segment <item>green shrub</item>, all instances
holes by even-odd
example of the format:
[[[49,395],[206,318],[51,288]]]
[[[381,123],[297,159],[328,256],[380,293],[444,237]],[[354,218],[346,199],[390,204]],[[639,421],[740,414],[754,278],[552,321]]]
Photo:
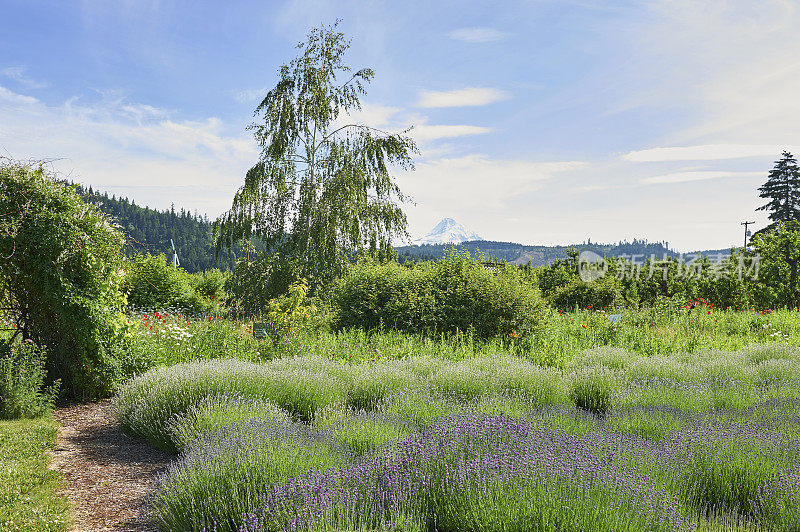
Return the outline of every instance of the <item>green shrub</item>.
[[[347,398],[347,404],[353,411],[364,411],[375,410],[387,394],[397,390],[411,387],[418,383],[419,379],[405,371],[396,364],[382,363],[375,364],[363,363],[354,374],[352,383],[349,388]]]
[[[352,266],[348,273],[336,283],[332,291],[335,315],[334,328],[359,327],[369,329],[386,327],[414,333],[424,332],[429,334],[461,332],[470,332],[479,338],[488,338],[498,336],[523,336],[533,331],[539,323],[544,312],[544,305],[531,278],[515,267],[506,265],[490,270],[486,269],[480,261],[470,258],[468,253],[453,253],[445,259],[436,263],[421,263],[408,268],[393,262],[382,263],[367,258]]]
[[[299,270],[295,265],[275,255],[264,255],[239,259],[224,286],[227,296],[227,305],[244,316],[255,316],[262,315],[267,307],[270,300],[287,293],[289,286],[300,279]]]
[[[591,308],[612,308],[622,302],[622,295],[620,289],[607,281],[586,282],[579,279],[574,279],[568,284],[557,288],[550,300],[556,308],[567,311]]]
[[[74,189],[46,172],[42,165],[36,166],[0,160],[0,303],[6,316],[17,325],[23,339],[31,339],[38,345],[47,346],[47,362],[48,380],[61,379],[63,389],[72,395],[86,398],[109,394],[122,377],[119,360],[114,356],[115,347],[125,342],[128,325],[123,311],[124,297],[120,291],[123,235],[108,217],[92,206],[84,203]]]
[[[45,366],[47,357],[46,350],[33,344],[30,340],[20,343],[12,343],[0,340],[0,419],[34,418],[43,415],[51,409],[58,392],[60,381],[56,381],[48,387],[43,386],[46,376]]]
[[[676,410],[653,408],[628,408],[618,412],[615,406],[615,412],[607,421],[607,425],[616,430],[654,441],[662,441],[670,432],[682,428],[686,423],[686,416]]]
[[[576,407],[592,413],[600,417],[604,416],[611,406],[612,386],[608,374],[596,369],[596,370],[575,375],[573,381],[569,396],[571,400]]]
[[[387,444],[407,438],[412,432],[410,426],[403,422],[372,413],[364,413],[342,418],[326,426],[324,432],[334,441],[342,443],[357,457],[373,451]]]
[[[304,421],[312,421],[316,413],[333,404],[344,404],[346,395],[346,383],[329,369],[325,361],[314,356],[299,360],[279,361],[266,364],[255,364],[228,359],[178,364],[168,368],[163,367],[155,368],[128,381],[120,390],[115,400],[117,416],[124,431],[135,436],[143,437],[155,447],[175,452],[176,446],[168,425],[173,417],[182,415],[209,395],[237,395],[271,402],[287,411],[293,418]]]
[[[430,386],[419,386],[414,388],[400,389],[386,395],[380,409],[382,413],[398,419],[417,427],[423,427],[431,423],[438,418],[459,412],[463,405],[459,398],[448,396]]]
[[[224,287],[227,280],[230,275],[229,271],[224,272],[216,268],[192,274],[190,280],[191,285],[195,292],[202,297],[215,302],[221,302],[225,300],[226,294]]]
[[[181,268],[176,268],[169,263],[165,255],[154,255],[146,254],[138,254],[128,260],[122,289],[128,294],[128,304],[137,308],[146,308],[159,310],[167,308],[180,308],[192,313],[204,312],[210,308],[211,304],[203,299],[192,287],[192,276]]]

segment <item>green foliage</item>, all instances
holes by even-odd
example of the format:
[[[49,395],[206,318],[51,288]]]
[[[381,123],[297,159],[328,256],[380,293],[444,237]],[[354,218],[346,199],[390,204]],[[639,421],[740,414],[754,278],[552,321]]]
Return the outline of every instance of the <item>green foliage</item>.
[[[260,316],[268,306],[270,300],[285,294],[289,287],[300,278],[298,269],[292,264],[280,259],[277,255],[273,254],[254,258],[244,258],[237,261],[234,270],[228,278],[224,286],[228,295],[227,304],[235,313],[247,316]]]
[[[73,396],[94,397],[109,393],[121,376],[119,360],[115,357],[115,347],[126,340],[127,322],[122,311],[124,298],[120,289],[123,236],[107,217],[82,201],[72,188],[67,187],[42,167],[3,160],[0,167],[0,293],[5,294],[6,313],[24,339],[32,339],[36,344],[47,348],[49,380],[61,379],[63,389]]]
[[[786,308],[796,308],[800,306],[800,291],[798,269],[800,262],[800,221],[778,222],[774,229],[761,232],[755,235],[751,242],[754,252],[760,255],[761,259],[759,264],[758,281],[754,284],[753,296],[755,304],[765,307],[779,306]]]
[[[7,532],[58,532],[68,530],[71,518],[69,500],[56,494],[63,486],[63,476],[47,467],[51,460],[50,452],[54,447],[59,426],[49,416],[31,420],[0,421],[0,530]]]
[[[544,306],[532,281],[519,269],[505,265],[493,271],[485,268],[480,261],[470,258],[467,254],[455,252],[445,260],[435,263],[422,263],[409,268],[393,262],[382,263],[366,258],[350,268],[347,275],[337,282],[333,287],[334,327],[393,328],[408,332],[424,332],[429,334],[450,333],[468,331],[479,338],[514,335],[521,336],[532,332],[540,322],[544,312]]]
[[[191,276],[191,285],[195,292],[202,297],[215,302],[221,302],[226,299],[225,284],[230,275],[229,271],[224,272],[215,268],[205,271],[196,273]]]
[[[236,246],[230,250],[224,249],[215,254],[215,244],[212,236],[213,224],[205,217],[201,217],[182,208],[178,211],[173,207],[169,210],[161,211],[136,205],[135,201],[86,188],[78,185],[77,190],[85,202],[95,205],[101,211],[114,218],[128,237],[123,248],[124,253],[129,256],[146,251],[155,255],[163,254],[172,257],[172,246],[170,240],[174,242],[182,268],[191,273],[199,273],[216,267],[225,270],[232,269],[237,258],[242,256],[242,246]],[[262,249],[258,242],[253,243]]]
[[[124,366],[128,368],[127,374],[136,375],[158,365],[171,365],[192,360],[206,360],[220,358],[236,358],[244,360],[259,360],[281,354],[268,349],[264,342],[259,342],[243,324],[230,320],[211,316],[201,320],[191,319],[174,313],[148,311],[131,317],[133,334],[123,360]]]
[[[303,278],[289,286],[288,293],[273,299],[269,301],[266,310],[266,318],[272,323],[279,326],[291,328],[301,326],[309,321],[313,315],[317,313],[317,308],[308,298],[308,284]]]
[[[34,418],[46,414],[52,408],[58,392],[60,381],[55,381],[52,385],[45,387],[44,383],[46,376],[45,366],[47,357],[46,350],[36,346],[29,340],[19,343],[11,343],[0,340],[0,419]]]
[[[127,261],[123,289],[128,295],[128,304],[136,308],[160,309],[177,308],[194,313],[205,311],[211,307],[211,303],[200,296],[193,288],[191,275],[181,268],[175,268],[164,255],[137,254]]]
[[[280,68],[278,82],[255,110],[261,121],[250,126],[262,150],[260,161],[247,172],[244,184],[234,197],[231,209],[220,217],[215,226],[218,237],[218,247],[258,237],[281,264],[265,270],[268,276],[279,275],[288,269],[295,269],[315,287],[326,283],[344,269],[347,255],[364,248],[388,250],[393,235],[405,234],[406,218],[398,203],[407,200],[389,174],[390,166],[412,167],[411,155],[416,149],[413,141],[401,134],[389,134],[358,123],[339,124],[336,120],[360,108],[359,97],[364,94],[374,72],[367,68],[353,72],[342,62],[349,43],[334,25],[313,30],[305,43],[298,45],[300,56]],[[278,296],[286,289],[286,285],[274,292]]]
[[[576,407],[592,413],[600,417],[604,417],[606,413],[611,407],[611,398],[613,389],[608,375],[596,369],[595,371],[579,374],[575,376],[569,396],[570,399]]]
[[[576,278],[564,286],[557,288],[551,300],[553,305],[562,310],[568,310],[592,308],[598,309],[603,308],[611,308],[622,303],[621,290],[611,282],[586,282]]]

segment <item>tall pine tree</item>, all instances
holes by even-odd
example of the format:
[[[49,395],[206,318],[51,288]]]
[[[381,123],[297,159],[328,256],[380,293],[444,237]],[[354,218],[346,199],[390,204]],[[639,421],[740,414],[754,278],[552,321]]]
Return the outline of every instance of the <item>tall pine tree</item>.
[[[794,157],[787,151],[783,151],[781,160],[775,162],[774,168],[769,173],[767,182],[759,189],[760,197],[769,199],[768,203],[756,210],[769,210],[769,219],[773,222],[766,230],[772,229],[779,223],[800,220],[800,169]]]

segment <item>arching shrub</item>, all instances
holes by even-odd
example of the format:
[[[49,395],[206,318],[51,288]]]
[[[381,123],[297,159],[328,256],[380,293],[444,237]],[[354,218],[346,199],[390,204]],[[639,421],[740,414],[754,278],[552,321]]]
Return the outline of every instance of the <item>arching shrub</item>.
[[[72,188],[59,181],[41,165],[34,165],[0,159],[0,292],[5,300],[0,303],[7,317],[17,325],[18,334],[40,346],[45,346],[48,354],[46,366],[50,380],[61,379],[63,391],[81,397],[92,397],[109,393],[120,376],[120,364],[115,354],[127,331],[127,322],[122,311],[124,298],[120,290],[123,236],[108,217],[92,206],[85,204]]]

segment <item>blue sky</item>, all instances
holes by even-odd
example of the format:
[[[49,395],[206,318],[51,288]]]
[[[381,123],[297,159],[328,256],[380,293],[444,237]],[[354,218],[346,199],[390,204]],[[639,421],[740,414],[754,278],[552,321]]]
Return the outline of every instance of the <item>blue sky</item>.
[[[417,203],[407,209],[411,236],[421,236],[443,217],[452,217],[488,239],[535,244],[567,244],[586,240],[605,242],[636,238],[667,242],[681,251],[739,245],[744,219],[767,223],[757,191],[783,149],[800,151],[800,9],[797,1],[727,2],[692,0],[625,2],[604,1],[436,2],[319,1],[229,2],[184,1],[52,2],[0,0],[0,155],[21,159],[54,159],[55,168],[75,180],[162,210],[171,203],[215,217],[225,210],[259,153],[246,127],[259,100],[276,82],[278,68],[296,55],[295,45],[314,27],[342,18],[340,29],[353,41],[346,60],[353,68],[372,66],[376,74],[357,117],[370,125],[399,130],[411,126],[421,149],[414,173],[396,172],[396,180]]]

